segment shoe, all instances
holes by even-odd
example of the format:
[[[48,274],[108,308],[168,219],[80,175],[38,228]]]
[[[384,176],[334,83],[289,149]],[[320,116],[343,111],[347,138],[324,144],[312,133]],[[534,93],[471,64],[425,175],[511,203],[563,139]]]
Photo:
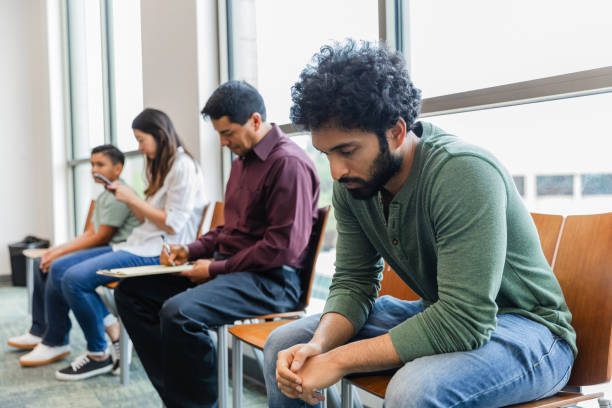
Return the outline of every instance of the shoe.
[[[42,338],[38,336],[33,335],[29,332],[22,335],[9,338],[7,342],[9,346],[10,346],[22,349],[32,349],[38,345],[41,342]]]
[[[113,367],[112,357],[109,355],[104,361],[97,361],[90,358],[87,354],[83,354],[75,359],[69,366],[56,372],[55,375],[58,380],[76,381],[111,372]]]
[[[110,350],[113,361],[113,366],[112,375],[116,376],[120,375],[120,340],[116,340],[118,341],[112,342]],[[131,364],[132,356],[132,351],[133,345],[130,340],[128,351],[128,365]]]
[[[59,346],[49,346],[39,342],[32,351],[20,357],[19,361],[22,366],[38,366],[45,365],[70,355],[70,349],[69,345]]]

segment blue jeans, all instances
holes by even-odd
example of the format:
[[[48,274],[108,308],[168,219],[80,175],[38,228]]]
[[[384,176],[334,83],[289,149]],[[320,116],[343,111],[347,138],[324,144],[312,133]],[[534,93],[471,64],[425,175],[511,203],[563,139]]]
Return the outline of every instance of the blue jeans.
[[[385,407],[499,407],[547,397],[559,391],[568,381],[574,357],[568,344],[561,338],[551,333],[545,326],[515,314],[498,315],[497,327],[488,343],[475,350],[434,355],[418,358],[405,364],[393,375],[386,392]],[[282,394],[277,387],[275,375],[276,356],[278,352],[295,344],[309,342],[319,322],[320,315],[315,315],[280,327],[271,334],[265,345],[264,373],[269,407],[302,407],[307,406],[303,401],[289,399]],[[377,300],[367,322],[352,341],[368,338],[384,334],[391,328],[423,310],[420,301],[404,301],[384,295]]]
[[[89,352],[104,352],[107,347],[104,330],[103,318],[109,313],[105,305],[95,291],[96,287],[118,280],[118,279],[97,274],[97,270],[115,268],[159,264],[159,257],[142,257],[123,251],[113,252],[111,246],[105,246],[79,251],[60,258],[52,263],[45,290],[45,307],[47,328],[42,341],[45,345],[56,346],[68,344],[71,325],[68,310],[72,310],[84,333],[86,339]]]
[[[38,337],[42,337],[47,327],[45,318],[44,297],[45,287],[48,274],[43,272],[39,267],[40,259],[34,260],[33,283],[32,308],[32,324],[29,333]]]

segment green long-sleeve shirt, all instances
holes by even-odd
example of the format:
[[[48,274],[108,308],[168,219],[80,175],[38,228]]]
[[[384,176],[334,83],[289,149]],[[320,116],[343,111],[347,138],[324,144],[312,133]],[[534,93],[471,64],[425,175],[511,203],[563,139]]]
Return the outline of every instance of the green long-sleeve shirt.
[[[498,314],[515,313],[540,323],[566,340],[576,354],[575,333],[570,324],[571,316],[558,283],[543,254],[535,226],[516,189],[509,173],[491,154],[480,148],[470,145],[430,124],[422,122],[423,130],[408,179],[389,205],[388,221],[385,217],[380,194],[368,200],[355,200],[343,185],[335,183],[333,198],[338,234],[335,271],[324,312],[338,312],[349,319],[357,332],[366,321],[377,295],[382,268],[381,256],[423,300],[425,311],[390,329],[391,340],[401,359],[406,362],[422,356],[475,349],[487,342],[495,328]]]

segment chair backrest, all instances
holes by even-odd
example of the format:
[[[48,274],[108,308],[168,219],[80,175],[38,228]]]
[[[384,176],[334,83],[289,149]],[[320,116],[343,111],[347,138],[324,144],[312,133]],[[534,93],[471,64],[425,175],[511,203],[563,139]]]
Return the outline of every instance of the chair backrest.
[[[200,237],[202,234],[202,230],[205,219],[208,213],[208,209],[210,208],[210,203],[207,203],[204,207],[202,213],[201,219],[199,224],[198,229],[196,236],[196,239]]]
[[[302,295],[298,307],[300,309],[304,309],[308,306],[312,289],[315,273],[317,259],[320,251],[327,222],[331,207],[329,205],[318,209],[318,215],[317,220],[313,225],[307,249],[307,253],[304,259],[303,271],[301,274],[301,279]]]
[[[611,380],[612,366],[612,213],[568,216],[563,226],[557,252],[554,268],[555,274],[560,283],[567,303],[572,315],[572,324],[577,334],[578,353],[568,385],[584,386],[604,383]]]
[[[224,225],[224,202],[220,201],[217,201],[214,207],[210,225],[210,230],[211,230],[219,226]]]
[[[420,298],[396,273],[385,261],[383,273],[383,278],[381,282],[381,289],[379,292],[378,296],[389,295],[402,300],[419,300]]]
[[[537,229],[543,251],[549,265],[553,266],[554,264],[555,251],[557,247],[560,232],[564,221],[564,217],[560,215],[534,213],[530,213],[533,219]]]
[[[86,219],[84,226],[84,232],[85,232],[89,223],[92,219],[94,211],[95,204],[95,200],[91,200]]]

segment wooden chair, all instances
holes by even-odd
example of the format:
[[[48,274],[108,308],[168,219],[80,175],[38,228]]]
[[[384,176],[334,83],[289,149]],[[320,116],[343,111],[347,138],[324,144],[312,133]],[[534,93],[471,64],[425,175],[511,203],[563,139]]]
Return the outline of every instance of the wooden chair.
[[[580,386],[595,385],[610,381],[612,369],[612,284],[612,213],[595,215],[562,217],[557,215],[532,214],[539,234],[545,256],[553,268],[563,290],[566,301],[573,315],[573,326],[577,333],[579,353],[574,365],[570,379],[565,390],[551,397],[536,401],[512,406],[512,408],[546,408],[570,406],[578,402],[603,397],[602,392],[585,395],[580,392]],[[342,408],[352,407],[351,385],[355,385],[383,399],[391,376],[385,375],[350,377],[342,380]]]
[[[543,251],[545,256],[548,261],[549,265],[554,266],[554,256],[555,256],[561,229],[564,221],[564,217],[560,215],[556,215],[535,213],[531,213],[532,219],[533,219],[537,229]]]
[[[564,407],[578,402],[602,397],[604,393],[581,394],[581,387],[600,384],[610,381],[612,374],[612,213],[568,216],[563,225],[555,259],[554,271],[563,290],[565,298],[572,315],[572,325],[576,331],[579,354],[576,359],[566,389],[573,392],[561,392],[550,398],[512,406],[514,408],[550,407]]]
[[[242,341],[261,351],[268,336],[276,327],[288,323],[296,318],[305,315],[305,311],[309,303],[314,279],[317,259],[321,248],[326,225],[330,210],[330,206],[319,208],[317,221],[313,228],[308,246],[308,251],[301,277],[302,295],[296,309],[290,312],[252,317],[248,320],[267,320],[267,322],[251,324],[241,324],[224,329],[233,335],[232,353],[233,407],[242,407],[242,386],[243,382],[242,371]],[[223,370],[219,369],[219,384],[225,383],[224,388],[219,387],[219,408],[227,407],[228,374],[226,365]],[[218,352],[223,350],[218,346]],[[220,356],[218,362],[222,361]]]

